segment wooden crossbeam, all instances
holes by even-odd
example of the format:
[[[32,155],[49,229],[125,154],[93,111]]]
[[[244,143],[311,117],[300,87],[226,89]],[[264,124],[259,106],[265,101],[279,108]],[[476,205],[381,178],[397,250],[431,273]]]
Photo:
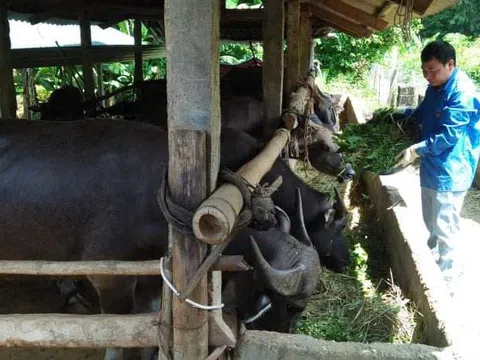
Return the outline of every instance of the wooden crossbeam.
[[[339,15],[349,20],[372,28],[376,30],[383,30],[388,26],[388,22],[376,16],[350,5],[341,1],[337,0],[311,0],[310,3],[314,6],[318,7],[327,11],[331,13]]]
[[[425,13],[433,2],[433,0],[416,0],[414,1],[413,10],[414,12],[419,15],[424,15]],[[405,1],[399,0],[389,0],[390,2],[395,4],[398,5],[403,5]]]
[[[388,15],[397,5],[394,4],[388,1],[386,1],[377,9],[376,13],[377,17],[383,18],[384,17]]]
[[[328,12],[323,9],[313,5],[310,5],[310,10],[313,16],[324,22],[326,24],[334,28],[356,37],[368,37],[372,34],[366,27],[352,22],[346,19],[332,13]]]
[[[53,17],[66,18],[75,18],[77,13],[84,13],[88,18],[89,14],[93,18],[100,13],[102,14],[108,14],[108,20],[115,21],[120,18],[152,19],[159,19],[163,18],[164,10],[155,6],[136,6],[120,5],[98,2],[84,2],[76,4],[72,4],[71,2],[61,2],[54,6],[48,10],[31,15],[28,19],[31,24],[35,24],[46,21]]]

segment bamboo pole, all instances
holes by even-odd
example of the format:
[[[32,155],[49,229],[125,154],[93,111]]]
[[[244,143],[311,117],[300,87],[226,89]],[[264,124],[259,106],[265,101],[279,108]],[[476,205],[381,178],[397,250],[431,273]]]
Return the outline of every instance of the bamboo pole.
[[[137,261],[52,261],[35,261],[21,260],[17,261],[3,260],[0,263],[0,274],[19,275],[47,275],[64,276],[97,275],[111,275],[134,276],[138,275],[151,276],[160,276],[159,260]],[[211,267],[209,271],[247,271],[251,268],[244,262],[243,256],[221,256]]]
[[[315,76],[312,70],[307,78],[306,83],[307,86],[301,86],[295,91],[291,93],[290,98],[290,104],[287,110],[283,113],[282,118],[285,127],[290,128],[296,128],[299,122],[298,119],[298,114],[303,114],[308,113],[309,109],[307,109],[308,101],[315,86]]]
[[[66,348],[81,347],[85,348],[128,347],[152,347],[157,346],[157,336],[154,323],[158,316],[157,312],[148,314],[126,315],[78,315],[56,314],[26,314],[0,315],[0,347],[61,347]]]
[[[243,198],[239,189],[235,186],[231,184],[225,184],[220,187],[206,200],[201,205],[194,214],[192,225],[196,238],[208,244],[220,244],[225,240],[232,230],[238,216],[243,206]],[[288,143],[290,136],[288,129],[279,129],[276,134],[265,147],[261,153],[237,171],[237,174],[254,186],[258,184],[263,176],[269,171],[283,148]]]

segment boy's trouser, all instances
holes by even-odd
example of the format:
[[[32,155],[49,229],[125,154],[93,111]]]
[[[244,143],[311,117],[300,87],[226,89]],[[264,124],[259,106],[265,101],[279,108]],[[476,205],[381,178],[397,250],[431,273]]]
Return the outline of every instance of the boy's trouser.
[[[431,189],[422,187],[421,190],[423,218],[430,235],[428,241],[428,245],[434,252],[438,251],[439,258],[437,262],[441,270],[447,270],[452,267],[454,254],[460,242],[460,214],[465,196],[468,191],[456,192],[441,192]]]

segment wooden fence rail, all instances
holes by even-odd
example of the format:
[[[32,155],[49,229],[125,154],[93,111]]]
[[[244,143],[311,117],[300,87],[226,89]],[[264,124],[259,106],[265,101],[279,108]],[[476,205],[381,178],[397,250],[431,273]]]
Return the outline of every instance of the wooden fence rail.
[[[16,261],[2,260],[0,263],[0,275],[53,275],[64,276],[87,275],[122,275],[126,276],[145,275],[160,275],[160,260],[138,261],[34,261],[22,260]],[[251,270],[250,266],[244,262],[243,256],[223,256],[218,259],[210,269],[210,271],[246,271]]]
[[[158,328],[156,322],[159,314],[153,313],[130,315],[73,315],[56,313],[54,314],[26,314],[0,315],[0,347],[58,347],[67,348],[80,347],[84,348],[131,347],[151,347],[158,346]]]

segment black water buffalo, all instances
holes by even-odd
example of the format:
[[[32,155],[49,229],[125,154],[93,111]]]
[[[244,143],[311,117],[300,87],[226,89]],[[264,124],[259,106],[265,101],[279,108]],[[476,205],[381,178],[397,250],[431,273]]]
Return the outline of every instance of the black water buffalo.
[[[167,132],[152,125],[118,120],[96,119],[68,122],[54,122],[22,121],[5,119],[0,121],[0,170],[2,174],[0,178],[0,237],[1,259],[37,260],[142,260],[162,257],[165,252],[167,241],[167,225],[158,207],[155,194],[161,183],[168,160]],[[346,223],[346,211],[339,198],[333,205],[326,194],[319,193],[306,185],[281,161],[277,161],[265,180],[271,182],[277,175],[282,175],[284,184],[274,195],[274,201],[290,215],[295,214],[295,197],[292,189],[298,188],[304,200],[304,215],[306,231],[325,265],[336,270],[342,269],[349,261],[348,250],[341,233]],[[131,312],[133,305],[133,292],[136,278],[89,276],[98,294],[103,312],[123,314]],[[225,130],[222,134],[222,165],[235,170],[259,151],[258,142],[246,134]],[[272,288],[279,280],[269,281],[270,271],[262,275],[269,289],[272,303],[278,303],[276,296],[286,296],[283,290],[277,293]],[[278,259],[272,261],[272,253],[265,253],[265,257],[273,268],[277,267],[288,275],[293,256],[282,267]],[[303,277],[302,283],[289,292],[292,299],[301,300],[308,281]],[[272,246],[263,247],[264,239],[255,233],[261,253]],[[295,267],[295,274],[310,274],[308,268],[301,272]],[[263,262],[256,267],[261,271],[268,268]]]
[[[346,241],[341,233],[347,224],[348,216],[346,208],[341,198],[337,195],[333,204],[328,194],[319,192],[307,185],[281,160],[277,160],[273,165],[271,171],[266,174],[262,181],[272,183],[279,174],[283,177],[284,183],[272,196],[273,201],[291,216],[295,215],[295,198],[291,189],[300,189],[305,211],[304,217],[307,231],[320,256],[321,263],[331,269],[341,272],[349,263],[350,258]],[[233,170],[237,170],[246,162],[255,156],[262,149],[263,143],[246,133],[240,133],[228,128],[222,128],[222,164]]]
[[[83,95],[80,89],[73,86],[68,85],[55,90],[54,90],[45,103],[41,103],[30,107],[30,110],[40,112],[40,120],[61,121],[69,121],[82,119],[84,116],[84,100]]]

